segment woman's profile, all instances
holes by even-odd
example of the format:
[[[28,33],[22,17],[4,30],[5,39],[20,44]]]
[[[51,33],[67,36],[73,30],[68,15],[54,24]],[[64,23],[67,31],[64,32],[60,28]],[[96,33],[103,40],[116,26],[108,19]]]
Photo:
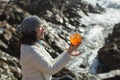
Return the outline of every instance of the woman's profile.
[[[72,45],[69,46],[69,48],[61,53],[60,56],[59,56],[55,59],[52,58],[49,54],[44,48],[43,46],[39,44],[39,40],[43,39],[44,38],[44,34],[45,32],[43,24],[40,18],[39,17],[34,15],[35,16],[29,16],[25,18],[17,28],[17,31],[22,34],[21,38],[20,39],[21,46],[20,47],[20,54],[21,52],[20,58],[20,62],[22,70],[22,80],[52,80],[52,75],[58,72],[63,68],[64,68],[67,63],[71,60],[71,56],[78,56],[81,54],[77,51],[76,50],[80,44],[74,46]]]

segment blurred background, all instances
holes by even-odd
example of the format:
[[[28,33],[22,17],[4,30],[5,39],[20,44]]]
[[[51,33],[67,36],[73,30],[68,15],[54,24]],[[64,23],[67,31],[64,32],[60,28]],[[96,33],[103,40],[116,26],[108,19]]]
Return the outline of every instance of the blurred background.
[[[82,52],[83,54],[79,56],[72,59],[61,71],[54,75],[52,77],[59,78],[63,76],[68,75],[74,80],[120,80],[120,1],[118,0],[0,0],[0,80],[21,80],[22,75],[21,72],[21,67],[19,63],[20,56],[20,52],[19,37],[17,32],[16,34],[16,27],[21,23],[24,18],[30,15],[36,15],[40,17],[45,25],[45,39],[40,41],[41,43],[54,59],[55,58],[60,54],[68,47],[70,43],[69,38],[71,33],[77,33],[81,34],[83,38],[82,43],[79,47],[78,50]]]

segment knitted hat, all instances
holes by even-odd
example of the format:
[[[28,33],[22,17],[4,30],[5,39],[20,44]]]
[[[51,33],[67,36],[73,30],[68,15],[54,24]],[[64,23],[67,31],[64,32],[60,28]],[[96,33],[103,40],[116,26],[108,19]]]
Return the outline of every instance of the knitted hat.
[[[37,16],[33,15],[35,16],[29,16],[24,19],[20,25],[19,24],[16,30],[18,33],[30,34],[30,33],[36,29],[36,27],[37,27],[42,24],[42,23],[41,19]]]

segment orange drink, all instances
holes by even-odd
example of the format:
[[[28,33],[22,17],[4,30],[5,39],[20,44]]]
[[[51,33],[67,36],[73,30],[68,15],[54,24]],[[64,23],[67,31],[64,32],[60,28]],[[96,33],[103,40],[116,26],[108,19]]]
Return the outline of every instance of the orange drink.
[[[82,36],[81,35],[77,33],[74,33],[70,35],[70,43],[71,41],[72,45],[76,46],[74,45],[78,45],[77,44],[82,42]]]

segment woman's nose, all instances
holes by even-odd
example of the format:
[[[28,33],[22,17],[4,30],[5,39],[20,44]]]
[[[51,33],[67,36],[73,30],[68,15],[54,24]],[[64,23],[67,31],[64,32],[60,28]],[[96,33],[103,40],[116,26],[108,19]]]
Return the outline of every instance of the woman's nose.
[[[42,30],[44,30],[44,27],[42,27]]]

